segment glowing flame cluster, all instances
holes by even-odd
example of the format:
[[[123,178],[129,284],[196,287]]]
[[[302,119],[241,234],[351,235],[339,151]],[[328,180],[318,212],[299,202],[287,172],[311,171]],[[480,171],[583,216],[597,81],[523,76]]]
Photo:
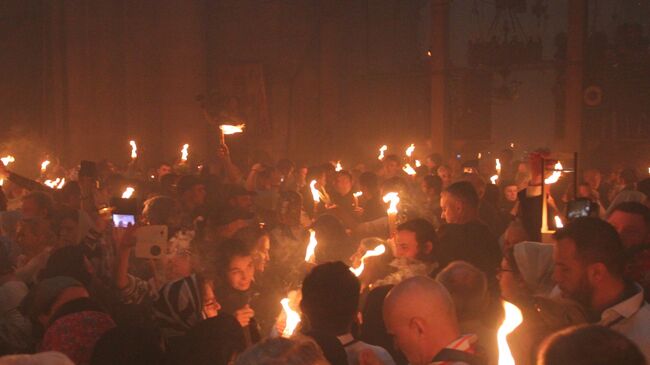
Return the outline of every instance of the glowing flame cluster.
[[[241,124],[237,125],[220,125],[220,129],[224,135],[230,135],[240,133],[242,133],[244,128],[245,128],[245,124]]]
[[[46,160],[41,163],[41,168],[40,168],[42,173],[45,173],[49,164],[52,163],[48,160]]]
[[[315,261],[315,250],[318,243],[316,239],[316,233],[315,231],[310,229],[309,231],[310,235],[308,246],[307,245],[305,256],[305,262],[314,263]]]
[[[336,172],[342,171],[343,169],[343,168],[340,161],[337,161],[335,169]]]
[[[289,298],[285,298],[280,301],[283,308],[283,310],[286,316],[286,324],[284,329],[282,333],[282,337],[287,338],[291,337],[298,325],[301,321],[300,315],[291,308],[289,304]]]
[[[494,176],[490,177],[490,180],[493,185],[496,185],[499,178],[499,175],[492,175]]]
[[[420,161],[421,160],[415,160],[415,164],[416,168],[422,167],[420,166],[422,165]]]
[[[410,146],[408,146],[405,152],[406,156],[411,157],[415,149],[415,145],[414,144],[410,144]]]
[[[7,155],[7,156],[0,158],[0,161],[4,164],[2,165],[7,166],[11,163],[15,162],[15,160],[14,156],[10,155]]]
[[[132,139],[129,143],[131,147],[131,159],[136,160],[138,156],[137,151],[137,146],[135,141],[133,140]]]
[[[189,145],[190,144],[184,144],[181,150],[181,161],[185,162],[188,160],[188,156],[189,152],[188,153]]]
[[[561,176],[563,167],[561,163],[559,161],[554,165],[554,170],[550,176],[544,180],[544,183],[548,185],[549,184],[553,184],[557,182]]]
[[[134,188],[129,186],[129,187],[126,188],[121,197],[123,198],[121,199],[130,199],[132,196],[135,190]]]
[[[560,217],[556,215],[554,218],[555,222],[555,225],[557,229],[563,228],[564,226],[562,221]]]
[[[407,163],[403,168],[403,171],[409,175],[412,176],[416,175],[416,171],[411,165]]]
[[[386,194],[383,198],[384,203],[389,203],[389,207],[387,210],[387,214],[397,214],[398,210],[397,211],[397,206],[400,202],[399,193],[395,192],[391,192]]]
[[[386,152],[388,148],[387,145],[384,145],[380,147],[379,151],[378,160],[383,161],[383,160],[385,156],[385,152]]]
[[[386,249],[385,245],[381,244],[374,249],[372,250],[368,250],[362,257],[360,266],[356,268],[350,268],[351,272],[356,276],[359,277],[363,272],[365,268],[364,260],[370,257],[372,257],[379,256],[385,253]]]
[[[482,158],[482,154],[480,151],[477,155],[477,159],[481,159]]]
[[[354,193],[353,192],[353,196],[356,198],[358,198],[362,196],[363,194],[363,192],[359,191]]]
[[[315,186],[317,182],[316,180],[312,180],[310,183],[310,188],[312,195],[313,201],[316,203],[320,203],[320,193],[316,187]]]
[[[521,311],[514,305],[506,301],[503,301],[503,307],[505,311],[505,317],[503,322],[497,332],[498,356],[498,365],[515,365],[515,362],[507,341],[507,335],[514,331],[523,321],[523,317]]]
[[[66,182],[65,178],[57,178],[54,180],[45,180],[43,183],[47,186],[53,189],[62,189]]]
[[[500,160],[497,158],[495,162],[495,168],[498,176],[499,175],[501,174],[501,167],[502,169],[501,165]]]

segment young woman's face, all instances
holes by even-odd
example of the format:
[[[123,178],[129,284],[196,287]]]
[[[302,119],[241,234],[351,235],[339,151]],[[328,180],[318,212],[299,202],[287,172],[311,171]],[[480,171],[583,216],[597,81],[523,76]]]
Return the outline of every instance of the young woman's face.
[[[229,283],[232,288],[241,291],[245,291],[249,289],[254,277],[255,268],[253,255],[247,256],[236,256],[231,259],[227,274],[227,278]]]
[[[270,260],[270,241],[269,236],[265,235],[258,239],[257,248],[255,254],[254,262],[255,266],[255,270],[259,272],[264,272],[266,266]]]

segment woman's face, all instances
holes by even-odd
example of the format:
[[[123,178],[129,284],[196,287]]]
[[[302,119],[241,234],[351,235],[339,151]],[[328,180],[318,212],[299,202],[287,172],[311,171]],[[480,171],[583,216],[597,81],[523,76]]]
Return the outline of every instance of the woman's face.
[[[231,259],[227,274],[227,278],[230,285],[234,290],[245,291],[249,289],[254,277],[255,268],[253,255],[247,256],[236,256]]]
[[[502,298],[508,301],[512,301],[519,296],[522,290],[521,284],[521,280],[518,275],[514,272],[505,257],[501,262],[497,277],[498,280]]]
[[[258,272],[264,272],[266,266],[270,260],[270,241],[269,236],[265,235],[258,239],[257,248],[254,256],[255,270]]]

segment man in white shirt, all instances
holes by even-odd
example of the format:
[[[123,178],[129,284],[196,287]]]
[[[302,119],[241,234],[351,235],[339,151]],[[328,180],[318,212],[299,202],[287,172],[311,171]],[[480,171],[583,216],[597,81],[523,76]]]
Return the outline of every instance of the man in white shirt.
[[[477,336],[470,334],[461,334],[452,299],[450,295],[443,285],[427,277],[417,276],[403,281],[391,290],[384,301],[383,315],[388,333],[394,336],[395,343],[404,354],[412,365],[442,364],[475,365],[485,364],[484,358],[476,355],[476,346]]]
[[[351,333],[352,324],[357,317],[360,291],[360,283],[351,271],[349,267],[341,262],[330,262],[316,266],[305,278],[302,287],[302,300],[300,305],[302,312],[307,318],[312,331],[323,334],[336,337],[343,347],[347,356],[348,365],[359,365],[359,358],[363,352],[371,351],[380,362],[385,365],[395,365],[394,361],[390,355],[385,349],[356,340]]]
[[[593,321],[620,332],[634,342],[644,354],[650,362],[650,308],[643,298],[644,294],[643,289],[637,284],[623,279],[626,262],[624,247],[615,229],[608,223],[596,218],[579,218],[556,232],[555,237],[557,241],[554,250],[555,267],[553,277],[564,296],[579,302],[593,314]]]

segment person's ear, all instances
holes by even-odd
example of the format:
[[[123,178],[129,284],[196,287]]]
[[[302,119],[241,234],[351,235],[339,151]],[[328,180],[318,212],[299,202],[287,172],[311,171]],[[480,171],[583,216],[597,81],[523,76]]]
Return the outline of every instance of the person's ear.
[[[426,241],[424,247],[424,251],[423,253],[428,255],[429,254],[431,253],[433,249],[433,245],[431,241]]]
[[[602,263],[597,263],[591,264],[587,266],[587,278],[591,284],[597,284],[603,281],[607,277],[609,276],[609,272],[606,266]]]
[[[419,337],[420,337],[424,334],[426,326],[425,320],[419,317],[414,317],[410,319],[409,324],[409,329]]]

